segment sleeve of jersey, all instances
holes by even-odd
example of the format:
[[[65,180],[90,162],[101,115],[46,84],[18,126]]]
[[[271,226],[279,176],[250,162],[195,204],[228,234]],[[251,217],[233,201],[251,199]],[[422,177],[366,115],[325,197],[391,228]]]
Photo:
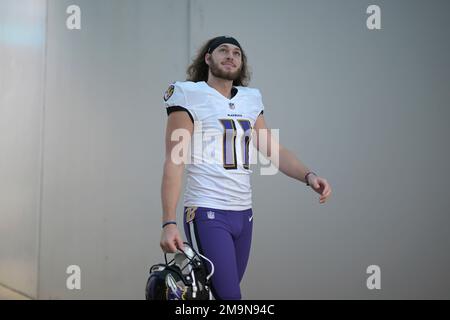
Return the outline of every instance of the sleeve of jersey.
[[[180,111],[188,112],[187,113],[192,121],[194,122],[193,114],[191,108],[188,106],[185,94],[181,86],[175,83],[169,86],[164,95],[164,102],[166,109],[168,115],[173,112]]]

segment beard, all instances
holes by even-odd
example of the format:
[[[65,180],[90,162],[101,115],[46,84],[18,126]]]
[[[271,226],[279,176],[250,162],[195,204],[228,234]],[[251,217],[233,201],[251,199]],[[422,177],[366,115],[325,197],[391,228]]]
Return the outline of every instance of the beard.
[[[236,71],[225,71],[219,68],[219,64],[217,63],[212,59],[209,67],[212,75],[213,75],[218,78],[222,78],[221,79],[233,81],[239,79],[241,75],[241,69],[237,69]]]

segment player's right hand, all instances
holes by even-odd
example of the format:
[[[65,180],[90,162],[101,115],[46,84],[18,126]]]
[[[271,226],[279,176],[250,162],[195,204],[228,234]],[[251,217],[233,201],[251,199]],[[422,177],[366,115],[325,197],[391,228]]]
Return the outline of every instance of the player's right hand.
[[[178,249],[179,248],[183,249],[184,247],[183,241],[181,237],[177,226],[173,224],[172,224],[165,226],[162,231],[160,245],[164,253],[175,253]]]

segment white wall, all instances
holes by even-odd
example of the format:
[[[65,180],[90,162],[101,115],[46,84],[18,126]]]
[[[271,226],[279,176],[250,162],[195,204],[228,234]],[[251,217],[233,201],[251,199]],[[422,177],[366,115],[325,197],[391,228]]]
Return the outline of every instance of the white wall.
[[[45,42],[45,26],[46,11],[45,0],[2,1],[0,3],[0,284],[32,297],[36,297],[37,287],[38,239],[41,172],[42,132],[44,99]]]
[[[82,14],[82,28],[78,31],[71,31],[65,28],[66,10],[71,1],[49,1],[49,25],[46,127],[42,229],[41,269],[39,297],[44,298],[142,298],[150,264],[161,259],[159,236],[161,215],[159,190],[163,156],[163,136],[166,117],[161,101],[164,91],[173,80],[183,76],[187,58],[187,3],[178,1],[135,1],[125,4],[122,0],[78,1]],[[73,264],[80,266],[82,271],[82,291],[69,291],[65,289],[66,267]]]

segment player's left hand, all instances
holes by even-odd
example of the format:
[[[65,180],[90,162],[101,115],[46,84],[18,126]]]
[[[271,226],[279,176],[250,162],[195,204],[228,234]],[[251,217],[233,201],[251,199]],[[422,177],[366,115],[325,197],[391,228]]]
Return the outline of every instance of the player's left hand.
[[[325,203],[326,200],[330,197],[331,193],[331,188],[327,180],[323,178],[316,176],[312,174],[308,176],[308,182],[313,190],[320,194],[321,195],[319,201],[321,203]]]

